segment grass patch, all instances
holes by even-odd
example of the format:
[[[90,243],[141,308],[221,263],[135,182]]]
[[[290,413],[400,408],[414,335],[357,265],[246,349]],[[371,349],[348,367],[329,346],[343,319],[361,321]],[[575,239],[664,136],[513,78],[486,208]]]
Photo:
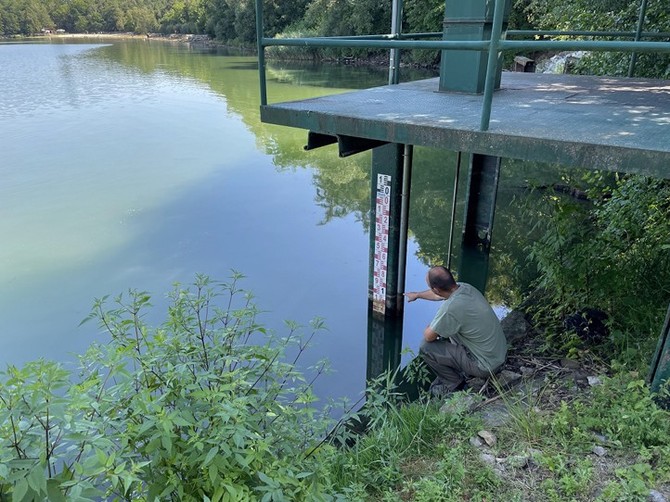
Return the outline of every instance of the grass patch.
[[[352,500],[395,501],[603,501],[646,500],[652,489],[664,490],[670,481],[670,414],[657,406],[644,382],[634,373],[621,372],[611,377],[602,377],[602,384],[589,389],[571,390],[572,399],[564,399],[555,407],[552,394],[566,390],[556,383],[540,385],[529,381],[501,393],[498,402],[509,416],[504,425],[489,428],[498,440],[492,447],[479,444],[473,439],[485,425],[479,412],[458,411],[449,415],[440,411],[441,402],[430,401],[391,406],[384,420],[352,448],[335,452],[339,465],[335,485],[349,487]]]

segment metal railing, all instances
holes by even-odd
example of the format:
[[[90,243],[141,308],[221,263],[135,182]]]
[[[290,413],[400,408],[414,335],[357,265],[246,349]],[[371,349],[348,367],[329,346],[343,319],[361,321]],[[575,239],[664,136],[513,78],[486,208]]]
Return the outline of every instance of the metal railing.
[[[635,38],[630,41],[608,40],[516,40],[502,39],[502,31],[505,0],[496,0],[493,17],[491,39],[484,41],[462,41],[424,40],[441,36],[441,32],[406,34],[371,35],[343,37],[267,38],[263,36],[263,17],[262,0],[256,0],[256,20],[261,106],[267,105],[267,93],[265,48],[275,46],[302,47],[356,48],[406,50],[424,49],[441,50],[460,50],[488,52],[487,66],[480,124],[480,129],[485,132],[489,127],[493,94],[498,67],[498,53],[502,51],[572,51],[631,52],[632,56],[629,71],[629,77],[633,74],[637,53],[670,53],[670,41],[664,42],[641,41],[642,38],[670,38],[670,33],[642,32],[641,28],[646,8],[646,0],[642,0],[637,28],[635,32],[559,30],[540,31],[524,30],[512,30],[505,32],[509,36],[573,36],[584,37]]]

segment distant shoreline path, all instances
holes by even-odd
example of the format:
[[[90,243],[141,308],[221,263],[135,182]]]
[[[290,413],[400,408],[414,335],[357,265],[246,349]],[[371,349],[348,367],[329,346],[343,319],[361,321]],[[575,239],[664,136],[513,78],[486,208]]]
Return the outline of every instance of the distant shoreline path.
[[[129,33],[108,33],[52,33],[29,36],[18,36],[0,37],[1,41],[15,41],[39,39],[41,40],[64,39],[143,39],[150,40],[154,39],[163,41],[206,44],[212,44],[215,42],[207,35],[185,34],[171,34],[167,35],[158,33],[141,34]]]

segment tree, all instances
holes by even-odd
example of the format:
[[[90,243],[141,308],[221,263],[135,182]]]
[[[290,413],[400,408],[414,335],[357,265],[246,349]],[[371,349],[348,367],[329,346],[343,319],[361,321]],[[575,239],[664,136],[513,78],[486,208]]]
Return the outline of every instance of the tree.
[[[21,33],[30,34],[39,33],[44,28],[50,29],[53,28],[53,23],[45,6],[36,0],[28,0],[24,6],[22,14],[21,29]]]
[[[628,32],[634,32],[638,21],[640,1],[630,2],[623,0],[569,0],[558,2],[553,2],[546,0],[531,0],[527,8],[528,17],[539,29],[592,30],[604,30]],[[596,53],[590,54],[581,60],[577,67],[577,72],[604,75],[627,75],[631,53]],[[670,74],[670,55],[643,53],[638,56],[638,63],[636,67],[636,76],[656,78],[668,78]],[[666,0],[648,0],[644,27],[644,31],[670,32],[670,11]]]
[[[154,14],[148,7],[132,7],[127,13],[125,25],[127,29],[136,33],[148,33],[156,31],[158,28],[158,23]]]
[[[205,32],[211,36],[223,41],[235,39],[234,14],[234,10],[229,4],[227,0],[206,0],[204,5],[206,21],[205,24]]]
[[[16,6],[11,4],[8,0],[5,2],[0,4],[0,33],[6,36],[21,33],[20,20],[20,16],[16,9]]]

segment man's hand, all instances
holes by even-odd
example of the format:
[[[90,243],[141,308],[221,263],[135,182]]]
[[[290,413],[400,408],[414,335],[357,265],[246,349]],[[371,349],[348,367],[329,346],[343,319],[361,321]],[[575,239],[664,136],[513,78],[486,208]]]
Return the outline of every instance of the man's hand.
[[[412,302],[418,299],[428,300],[433,301],[440,301],[446,299],[438,295],[434,292],[428,288],[428,290],[417,292],[410,292],[404,293],[404,296],[407,297],[408,302]]]
[[[415,292],[406,292],[408,293],[404,293],[404,295],[407,299],[408,302],[412,302],[416,300],[419,296],[419,293]]]

